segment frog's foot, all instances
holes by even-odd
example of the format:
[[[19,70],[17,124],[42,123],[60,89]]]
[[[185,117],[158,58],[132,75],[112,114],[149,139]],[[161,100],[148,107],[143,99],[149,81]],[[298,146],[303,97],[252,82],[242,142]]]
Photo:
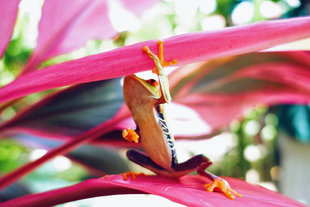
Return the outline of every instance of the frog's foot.
[[[217,188],[221,189],[223,193],[224,193],[226,197],[233,200],[235,199],[235,195],[239,197],[242,197],[242,194],[241,194],[230,188],[230,187],[227,181],[223,179],[219,178],[216,178],[212,183],[203,185],[203,189],[204,187],[206,191],[213,192],[215,188]]]
[[[131,178],[134,179],[136,178],[136,176],[141,175],[147,175],[143,173],[137,173],[129,171],[124,173],[123,174],[123,180],[126,181],[127,181],[129,176],[133,177]]]
[[[155,60],[157,57],[159,61],[159,62],[162,67],[164,67],[177,64],[177,60],[175,59],[171,60],[173,61],[166,62],[164,59],[163,46],[163,42],[162,40],[158,40],[157,44],[158,46],[158,56],[157,56],[153,53],[150,50],[147,46],[143,47],[143,51],[148,54],[151,58]],[[152,72],[158,75],[159,75],[158,67],[157,67],[153,69]]]
[[[123,128],[122,133],[123,138],[130,142],[138,143],[139,139],[139,135],[133,130],[129,128],[125,129],[124,130]]]
[[[163,67],[164,67],[177,64],[177,60],[175,59],[171,60],[173,61],[166,62],[164,59],[163,45],[163,41],[162,40],[158,40],[157,44],[158,48],[158,57],[160,62]]]

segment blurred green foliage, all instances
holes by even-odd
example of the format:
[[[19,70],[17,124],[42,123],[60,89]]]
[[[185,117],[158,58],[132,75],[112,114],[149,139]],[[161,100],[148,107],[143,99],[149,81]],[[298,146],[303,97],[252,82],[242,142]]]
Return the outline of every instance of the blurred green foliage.
[[[25,146],[13,139],[6,139],[0,141],[0,172],[6,173],[26,163],[28,159],[29,149]]]
[[[238,123],[239,124],[234,123],[231,128],[231,132],[235,134],[238,138],[238,143],[235,149],[227,153],[227,162],[231,162],[235,164],[233,165],[226,163],[224,164],[223,175],[230,176],[240,177],[245,179],[247,173],[250,169],[257,171],[260,176],[260,181],[271,181],[271,175],[270,170],[275,166],[276,162],[276,151],[275,140],[277,134],[276,130],[277,124],[277,118],[273,114],[267,113],[267,107],[263,107],[259,106],[245,114],[245,119]]]

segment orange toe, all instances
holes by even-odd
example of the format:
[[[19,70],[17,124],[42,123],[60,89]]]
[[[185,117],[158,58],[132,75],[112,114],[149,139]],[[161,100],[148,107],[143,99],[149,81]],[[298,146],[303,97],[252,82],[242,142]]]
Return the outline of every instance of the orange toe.
[[[134,179],[136,178],[136,176],[141,175],[146,175],[143,173],[137,173],[129,171],[124,173],[123,174],[123,180],[126,181],[127,181],[129,176],[133,177],[131,178]]]
[[[123,138],[130,142],[138,143],[139,139],[139,135],[133,130],[128,128],[129,129],[124,129],[122,130],[122,134]]]
[[[203,185],[203,189],[204,187],[206,191],[213,192],[215,188],[217,188],[221,189],[223,193],[224,193],[227,198],[234,200],[235,198],[235,196],[242,197],[242,194],[241,194],[230,188],[228,182],[222,179],[216,179],[211,183]]]

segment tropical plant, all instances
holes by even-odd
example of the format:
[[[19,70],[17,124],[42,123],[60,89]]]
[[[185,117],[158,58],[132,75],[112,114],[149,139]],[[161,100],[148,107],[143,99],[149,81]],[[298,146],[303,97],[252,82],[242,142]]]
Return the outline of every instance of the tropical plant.
[[[7,110],[12,106],[18,109],[17,114],[1,123],[0,130],[2,137],[16,137],[21,142],[37,143],[50,149],[45,155],[18,168],[0,177],[0,188],[4,189],[35,169],[58,155],[65,155],[90,169],[94,176],[103,175],[110,170],[73,154],[73,150],[87,144],[111,146],[117,148],[131,145],[121,139],[121,129],[134,125],[129,112],[123,103],[120,77],[135,73],[149,70],[154,67],[153,63],[142,51],[142,46],[148,46],[152,51],[156,51],[156,40],[149,40],[73,60],[52,64],[45,62],[51,58],[64,54],[82,46],[90,39],[110,39],[118,33],[111,24],[108,13],[114,8],[111,2],[95,0],[71,1],[45,0],[39,25],[37,43],[36,47],[23,66],[17,78],[0,89],[1,112]],[[310,37],[310,17],[301,17],[288,19],[268,21],[226,28],[218,31],[206,31],[176,35],[164,39],[166,60],[177,59],[179,68],[172,72],[169,77],[173,101],[172,108],[177,109],[179,113],[171,113],[170,117],[174,132],[179,139],[202,139],[223,131],[233,119],[241,119],[244,111],[258,104],[297,103],[308,103],[310,98],[309,77],[310,56],[308,52],[294,51],[286,52],[262,51],[278,45]],[[303,206],[281,195],[233,178],[227,178],[233,188],[245,196],[234,201],[223,198],[222,194],[205,192],[201,187],[204,179],[196,175],[184,176],[178,181],[156,176],[142,176],[124,181],[121,173],[87,180],[71,186],[45,192],[23,196],[0,204],[10,206],[47,206],[96,196],[135,193],[149,193],[165,197],[178,203],[190,206],[222,206],[226,205],[235,206]],[[1,23],[0,53],[2,57],[11,37],[17,13],[19,0],[5,0],[0,2]],[[137,15],[158,1],[119,0],[123,10]],[[40,96],[39,101],[35,102],[30,99],[26,102],[29,106],[17,105],[31,94],[51,90],[46,97]],[[49,142],[51,137],[61,143]],[[2,61],[9,57],[6,53]],[[199,127],[189,127],[194,123]],[[121,34],[117,39],[121,41]],[[25,134],[32,136],[27,138]]]

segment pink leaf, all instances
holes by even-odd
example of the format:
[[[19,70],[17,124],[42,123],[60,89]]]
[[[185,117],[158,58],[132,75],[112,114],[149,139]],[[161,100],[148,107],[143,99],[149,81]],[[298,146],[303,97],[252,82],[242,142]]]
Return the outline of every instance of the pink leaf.
[[[43,7],[42,15],[39,26],[39,33],[37,42],[37,46],[30,60],[27,64],[24,72],[36,69],[41,63],[49,58],[66,53],[83,46],[87,40],[94,39],[103,39],[110,38],[117,33],[112,26],[108,15],[109,11],[109,6],[107,0],[88,0],[74,1],[70,0],[66,1],[58,0],[46,0]],[[139,8],[127,7],[133,12],[139,14],[148,7],[157,1],[144,1],[146,0],[138,2]],[[137,1],[133,1],[131,5],[137,5]]]
[[[73,1],[47,0],[43,6],[41,19],[39,25],[39,33],[36,48],[30,60],[27,64],[24,72],[35,69],[45,60],[51,57],[65,53],[82,46],[87,40],[96,38],[101,39],[110,37],[116,33],[109,21],[108,16],[108,10],[106,1],[90,0]]]
[[[310,54],[302,52],[283,52],[281,53],[256,53],[239,56],[226,59],[221,59],[184,67],[176,71],[170,75],[173,99],[177,103],[186,105],[195,110],[211,126],[213,130],[225,126],[234,119],[241,118],[244,111],[260,103],[271,105],[282,103],[292,103],[307,104],[310,100],[310,89],[309,85],[310,79]]]
[[[150,7],[157,2],[159,1],[157,0],[143,0],[145,1],[137,0],[120,0],[124,7],[131,11],[135,13],[139,16],[145,11],[145,8],[149,8]]]
[[[238,179],[230,178],[224,178],[229,182],[231,187],[244,196],[242,197],[237,197],[234,201],[227,198],[220,192],[207,192],[202,187],[203,184],[212,182],[208,179],[200,176],[188,175],[183,177],[179,180],[171,179],[158,176],[139,176],[135,179],[129,178],[128,182],[122,179],[122,175],[111,175],[100,179],[91,179],[75,185],[42,193],[35,194],[22,197],[1,204],[11,206],[23,206],[54,205],[75,200],[103,195],[131,193],[142,193],[142,192],[154,194],[170,199],[172,201],[188,206],[193,206],[197,207],[201,206],[220,207],[234,206],[239,207],[257,206],[272,207],[289,207],[296,206],[303,207],[305,206],[284,196],[275,192],[270,191],[261,187],[252,185]]]
[[[239,27],[233,27],[225,29],[219,31],[194,33],[186,34],[175,36],[165,40],[165,54],[167,60],[176,59],[182,64],[190,63],[218,57],[241,54],[261,50],[283,43],[303,38],[310,36],[310,17],[263,22]],[[43,70],[33,72],[22,76],[0,90],[0,103],[1,103],[33,93],[67,85],[106,79],[114,78],[150,69],[154,67],[154,63],[140,50],[143,46],[148,45],[152,51],[156,51],[156,46],[155,41],[148,41],[99,54],[51,66]]]
[[[19,0],[2,0],[0,3],[0,20],[1,18],[0,25],[0,58],[1,58],[10,39],[13,32],[13,30],[15,23],[18,8]]]

